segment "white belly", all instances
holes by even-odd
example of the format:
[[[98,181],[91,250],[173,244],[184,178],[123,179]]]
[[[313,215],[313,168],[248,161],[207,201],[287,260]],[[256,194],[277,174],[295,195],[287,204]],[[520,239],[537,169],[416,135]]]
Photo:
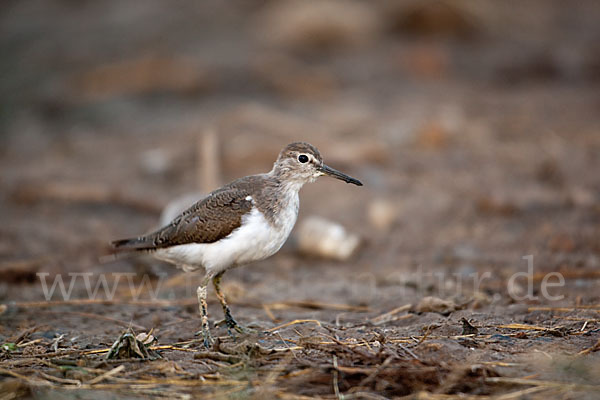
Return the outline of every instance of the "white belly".
[[[207,274],[214,275],[229,268],[264,259],[272,255],[278,251],[287,239],[296,221],[298,209],[297,202],[287,207],[276,218],[276,223],[272,225],[258,209],[254,208],[242,218],[242,225],[226,237],[216,242],[204,244],[195,243],[180,245],[156,251],[153,255],[158,258],[178,265],[187,271],[205,267]]]

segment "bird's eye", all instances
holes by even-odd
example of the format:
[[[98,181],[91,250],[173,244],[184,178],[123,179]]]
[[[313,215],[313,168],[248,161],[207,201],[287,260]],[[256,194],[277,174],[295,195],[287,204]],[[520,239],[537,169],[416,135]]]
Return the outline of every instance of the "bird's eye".
[[[298,156],[298,161],[301,163],[305,163],[309,161],[309,159],[307,155],[303,154],[302,154]]]

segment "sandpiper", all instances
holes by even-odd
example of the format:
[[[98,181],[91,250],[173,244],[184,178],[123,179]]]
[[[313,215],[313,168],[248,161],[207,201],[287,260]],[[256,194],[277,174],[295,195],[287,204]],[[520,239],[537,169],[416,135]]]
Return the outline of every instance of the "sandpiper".
[[[234,319],[220,288],[221,277],[228,269],[264,259],[276,253],[287,239],[297,219],[299,204],[299,191],[305,183],[314,182],[319,176],[327,175],[362,187],[361,182],[324,164],[319,151],[312,145],[302,142],[296,142],[288,145],[281,151],[271,171],[267,173],[243,177],[215,190],[182,213],[166,226],[152,233],[136,238],[113,241],[112,245],[116,251],[148,252],[157,258],[174,264],[185,271],[193,271],[204,268],[205,276],[197,290],[202,329],[196,334],[202,334],[205,346],[210,347],[213,340],[210,334],[207,312],[207,286],[212,279],[216,295],[222,306],[228,331],[234,330],[244,332]]]

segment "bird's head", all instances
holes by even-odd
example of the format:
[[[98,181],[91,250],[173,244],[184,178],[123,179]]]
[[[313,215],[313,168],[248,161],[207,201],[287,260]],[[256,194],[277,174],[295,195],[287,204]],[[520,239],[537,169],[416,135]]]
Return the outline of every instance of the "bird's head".
[[[333,177],[358,186],[363,186],[360,181],[330,167],[324,164],[320,152],[313,145],[303,142],[295,142],[286,146],[280,153],[274,165],[274,172],[281,178],[287,181],[301,185],[305,183],[314,182],[319,176],[328,175]]]

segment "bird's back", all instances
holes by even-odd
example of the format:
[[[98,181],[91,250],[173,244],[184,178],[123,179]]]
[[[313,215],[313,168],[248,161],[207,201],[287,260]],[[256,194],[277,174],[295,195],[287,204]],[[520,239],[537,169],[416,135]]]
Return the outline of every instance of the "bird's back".
[[[282,183],[267,174],[249,176],[236,180],[214,191],[184,211],[170,223],[158,230],[143,236],[115,241],[111,243],[116,251],[151,251],[191,243],[204,244],[213,243],[225,238],[241,226],[243,217],[251,212],[253,208],[257,208],[271,224],[275,224],[282,205],[285,200],[278,198],[275,194]]]

